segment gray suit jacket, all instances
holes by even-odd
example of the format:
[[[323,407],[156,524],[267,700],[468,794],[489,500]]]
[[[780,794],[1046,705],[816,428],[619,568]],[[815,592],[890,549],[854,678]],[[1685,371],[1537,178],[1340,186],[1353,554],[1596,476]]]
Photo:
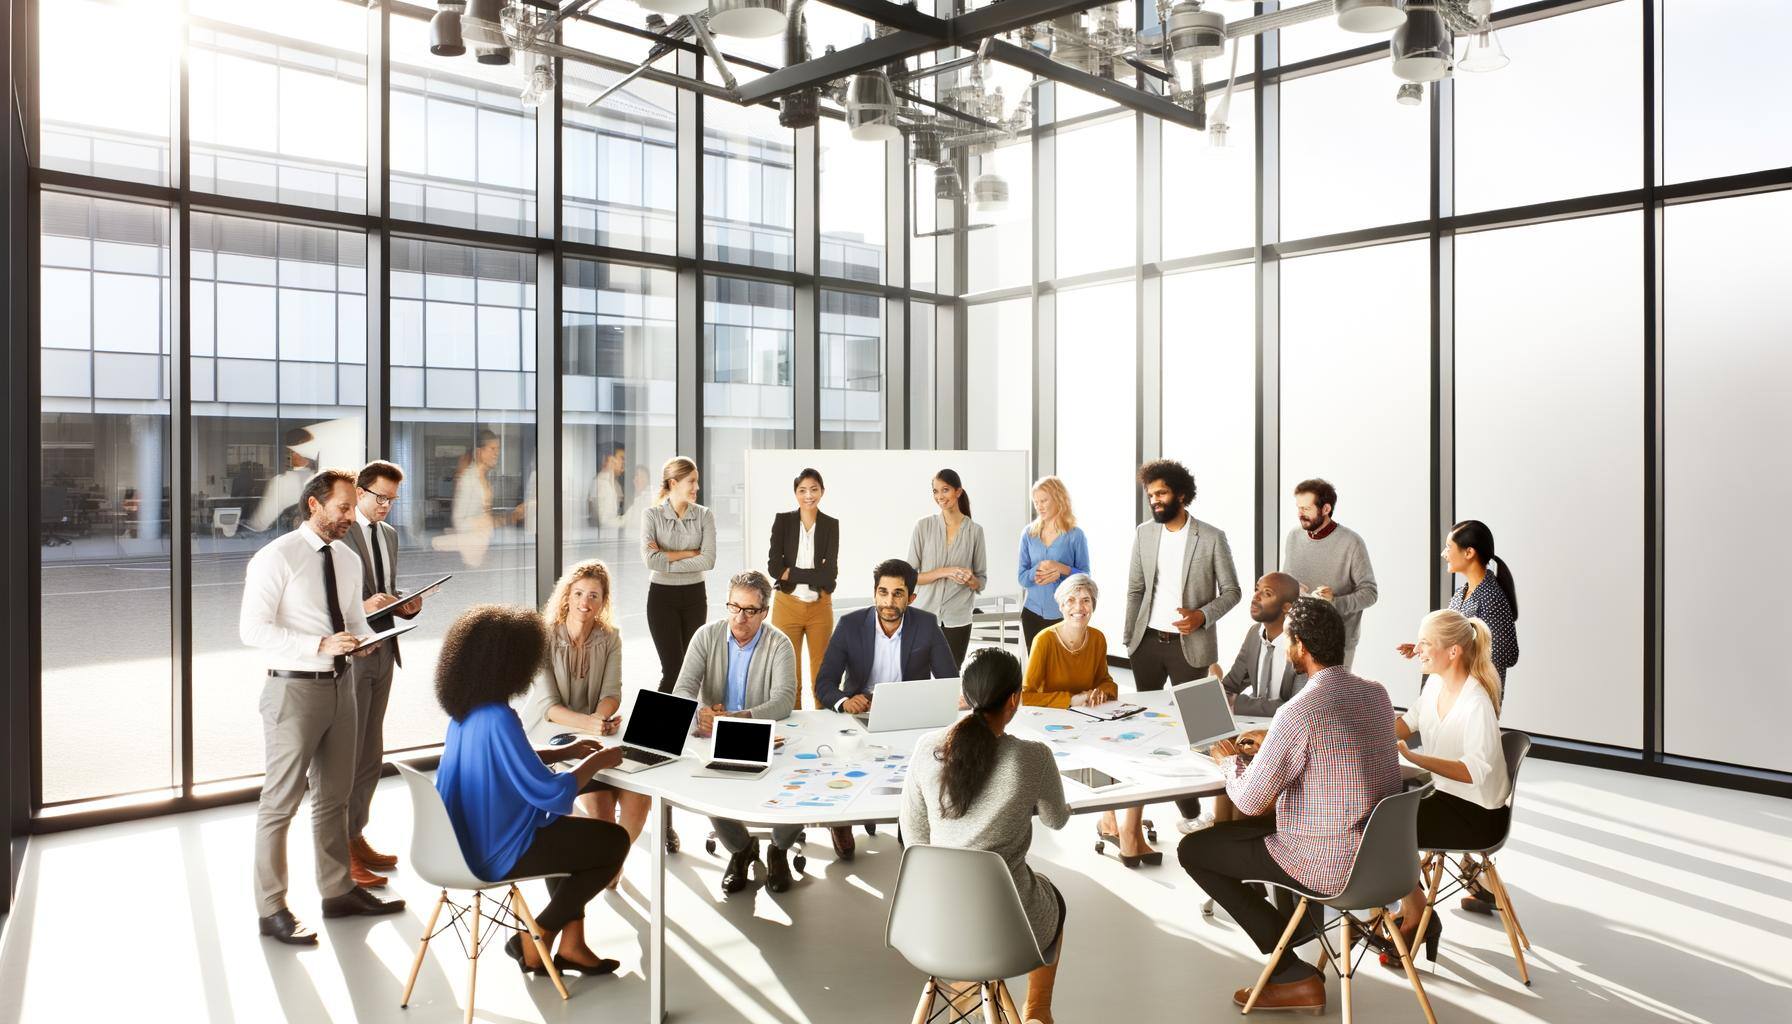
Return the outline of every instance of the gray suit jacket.
[[[386,591],[375,578],[372,554],[367,542],[367,532],[357,517],[349,529],[346,542],[361,560],[363,571],[362,590],[363,600]],[[364,678],[383,678],[390,675],[394,665],[402,665],[397,638],[392,638],[364,658],[350,659],[358,675]],[[396,529],[387,523],[374,524],[381,539],[381,556],[389,578],[395,582],[398,577],[398,547]],[[387,615],[369,615],[369,625],[379,632],[393,627],[393,617],[398,614],[395,610]]]
[[[793,647],[785,633],[767,623],[761,624],[761,635],[748,667],[744,708],[752,718],[781,719],[788,717],[796,701],[796,679]],[[696,699],[706,707],[725,702],[728,661],[728,623],[725,619],[708,623],[698,629],[690,641],[674,691],[675,695]]]
[[[1285,644],[1288,638],[1286,631],[1277,638],[1275,659],[1274,680],[1279,680],[1279,685],[1267,699],[1255,695],[1262,656],[1261,627],[1253,623],[1231,668],[1222,679],[1222,685],[1228,693],[1235,695],[1233,711],[1236,715],[1266,717],[1272,717],[1278,708],[1294,697],[1307,682],[1307,677],[1287,662]]]
[[[1189,665],[1199,668],[1218,662],[1215,624],[1240,601],[1241,592],[1229,547],[1222,530],[1191,517],[1184,529],[1195,528],[1194,542],[1186,545],[1182,595],[1177,606],[1201,610],[1205,619],[1202,628],[1182,636],[1180,647]],[[1127,598],[1125,645],[1130,654],[1136,651],[1146,635],[1157,576],[1157,552],[1163,527],[1152,519],[1138,525],[1132,549]]]

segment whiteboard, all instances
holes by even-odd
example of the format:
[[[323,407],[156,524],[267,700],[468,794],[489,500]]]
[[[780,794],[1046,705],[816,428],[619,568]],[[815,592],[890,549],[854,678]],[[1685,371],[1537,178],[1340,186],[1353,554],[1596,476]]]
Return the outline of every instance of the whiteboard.
[[[931,498],[931,477],[942,468],[957,470],[972,505],[972,519],[983,528],[989,578],[981,598],[1019,595],[1018,556],[1020,534],[1032,517],[1029,457],[1025,451],[906,450],[753,450],[746,451],[745,520],[745,564],[765,572],[774,517],[795,507],[793,481],[805,466],[818,470],[826,484],[820,510],[840,521],[839,571],[834,600],[867,605],[873,596],[872,568],[887,558],[906,558],[915,521],[938,511]]]

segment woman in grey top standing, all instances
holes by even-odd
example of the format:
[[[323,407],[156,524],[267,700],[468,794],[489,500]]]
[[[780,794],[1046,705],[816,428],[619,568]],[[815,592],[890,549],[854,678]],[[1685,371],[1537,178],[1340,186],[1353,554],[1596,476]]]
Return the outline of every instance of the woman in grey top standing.
[[[642,555],[651,575],[646,607],[648,625],[661,667],[660,692],[670,692],[676,683],[691,636],[704,624],[708,612],[704,576],[716,563],[716,530],[712,510],[695,502],[699,489],[699,470],[691,458],[676,455],[663,465],[657,503],[642,510]]]
[[[542,611],[549,633],[549,653],[531,688],[521,717],[532,744],[548,746],[554,736],[568,732],[608,737],[617,734],[621,721],[621,637],[613,619],[612,578],[606,563],[594,558],[574,564],[561,576]],[[641,794],[621,792],[595,779],[582,790],[578,801],[585,816],[620,824],[627,832],[631,844],[642,832],[652,798]]]
[[[979,649],[963,672],[962,693],[972,712],[948,729],[925,734],[916,742],[903,792],[902,831],[906,842],[998,852],[1006,862],[1046,963],[1029,974],[1023,1020],[1052,1024],[1051,997],[1057,971],[1066,909],[1062,896],[1047,877],[1032,870],[1026,861],[1035,814],[1048,828],[1061,829],[1071,816],[1052,750],[1042,742],[1017,738],[1005,732],[1021,705],[1022,673],[1018,660],[999,647]],[[956,1005],[966,993],[962,989],[953,996]]]
[[[975,595],[987,585],[988,578],[984,536],[981,527],[970,518],[970,502],[957,472],[949,468],[940,470],[932,479],[932,497],[941,512],[918,519],[912,534],[908,560],[918,570],[917,591],[913,605],[937,615],[955,663],[962,666],[969,643]]]

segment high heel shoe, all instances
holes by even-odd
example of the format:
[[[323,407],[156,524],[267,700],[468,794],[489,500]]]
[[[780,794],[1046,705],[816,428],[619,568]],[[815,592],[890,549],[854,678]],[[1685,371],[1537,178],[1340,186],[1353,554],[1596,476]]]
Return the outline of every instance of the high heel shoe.
[[[526,975],[543,975],[547,973],[544,966],[530,967],[524,958],[522,942],[523,940],[521,934],[512,934],[503,947],[505,953],[515,960],[522,972]]]
[[[1129,855],[1119,852],[1121,844],[1118,835],[1104,832],[1097,826],[1098,840],[1095,849],[1097,853],[1105,853],[1105,844],[1113,844],[1121,862],[1126,868],[1137,868],[1141,863],[1156,866],[1162,864],[1163,856],[1161,851],[1152,850],[1138,855]]]
[[[1437,949],[1441,939],[1441,917],[1433,912],[1426,929],[1422,943],[1425,958],[1435,964],[1437,957]],[[1404,970],[1397,951],[1390,939],[1376,937],[1376,941],[1371,944],[1380,949],[1380,962],[1383,967],[1395,970]],[[1401,927],[1401,936],[1410,955],[1414,957],[1420,952],[1419,945],[1414,943],[1414,932]]]

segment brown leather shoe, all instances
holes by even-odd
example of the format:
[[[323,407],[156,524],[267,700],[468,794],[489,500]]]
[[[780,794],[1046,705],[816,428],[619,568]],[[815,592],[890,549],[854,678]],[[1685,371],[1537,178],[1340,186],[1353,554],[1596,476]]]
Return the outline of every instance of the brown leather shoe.
[[[1253,1008],[1254,1011],[1278,1011],[1297,1012],[1312,1015],[1322,1014],[1326,1007],[1326,993],[1323,975],[1313,975],[1298,981],[1280,984],[1268,983]],[[1251,988],[1242,988],[1235,992],[1234,1001],[1237,1006],[1244,1007],[1250,996]]]
[[[852,828],[848,826],[830,827],[832,843],[837,859],[843,861],[851,861],[855,859],[856,846]]]
[[[351,841],[351,856],[373,870],[389,870],[398,864],[398,856],[381,853],[373,849],[362,836],[355,836]]]
[[[352,879],[355,885],[363,889],[384,888],[388,883],[388,878],[375,872],[366,864],[351,854],[350,865]]]

